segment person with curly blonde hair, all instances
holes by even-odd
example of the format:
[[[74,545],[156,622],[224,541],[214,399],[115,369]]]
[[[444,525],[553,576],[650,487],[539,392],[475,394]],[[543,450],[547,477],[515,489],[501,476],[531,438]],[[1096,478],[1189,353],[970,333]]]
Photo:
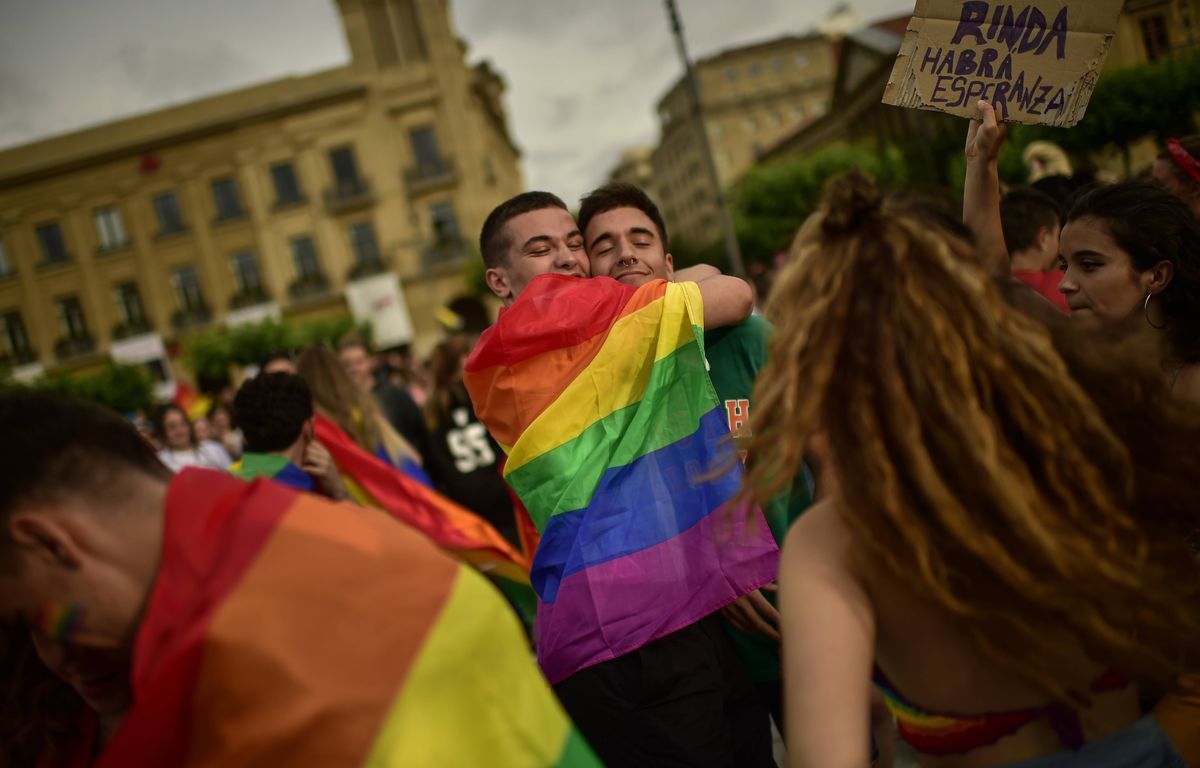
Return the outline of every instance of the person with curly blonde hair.
[[[834,179],[820,210],[801,228],[770,298],[768,314],[778,329],[755,395],[759,406],[748,486],[765,499],[795,475],[813,433],[821,431],[838,481],[837,491],[800,518],[787,538],[780,574],[788,746],[793,766],[865,766],[873,679],[924,765],[943,768],[1182,765],[1179,755],[1152,718],[1140,716],[1137,682],[1168,681],[1200,656],[1200,567],[1184,541],[1196,522],[1193,479],[1200,468],[1194,448],[1200,416],[1167,397],[1161,376],[1126,365],[1123,357],[1077,340],[1069,326],[1052,330],[1009,305],[965,234],[909,201],[885,197],[863,175]]]

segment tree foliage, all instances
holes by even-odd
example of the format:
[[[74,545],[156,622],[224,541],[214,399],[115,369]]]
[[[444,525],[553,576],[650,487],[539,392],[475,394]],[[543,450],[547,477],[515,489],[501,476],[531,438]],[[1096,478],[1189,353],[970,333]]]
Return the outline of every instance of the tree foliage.
[[[884,146],[833,144],[805,157],[792,158],[752,168],[735,188],[732,196],[735,226],[746,263],[770,263],[778,252],[787,248],[800,226],[815,210],[823,194],[826,182],[832,177],[853,170],[862,170],[886,187],[904,186],[910,174],[903,155],[896,147]]]
[[[369,341],[371,335],[369,324],[357,325],[351,317],[332,317],[299,324],[268,320],[236,326],[215,329],[189,337],[185,345],[182,358],[183,364],[201,381],[220,381],[228,377],[231,366],[257,365],[270,353],[277,350],[295,350],[316,342],[335,343],[342,336],[351,331],[356,331]]]
[[[1187,58],[1166,57],[1155,62],[1107,72],[1099,81],[1089,103],[1086,116],[1079,124],[1068,130],[1039,126],[1017,126],[1013,137],[1020,146],[1036,140],[1052,141],[1074,155],[1084,155],[1113,145],[1127,155],[1131,145],[1144,137],[1153,136],[1162,144],[1168,138],[1196,132],[1196,115],[1200,110],[1200,55]]]
[[[154,405],[154,385],[150,373],[142,366],[118,364],[110,364],[95,373],[75,376],[60,372],[39,379],[28,385],[22,385],[7,379],[0,379],[0,389],[26,386],[32,390],[62,394],[97,403],[123,414],[149,410]]]

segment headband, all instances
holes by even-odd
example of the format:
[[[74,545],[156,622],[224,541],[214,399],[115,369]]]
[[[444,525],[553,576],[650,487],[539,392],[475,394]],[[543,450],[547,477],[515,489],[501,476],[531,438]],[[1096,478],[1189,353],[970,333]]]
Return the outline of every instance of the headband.
[[[1195,182],[1200,182],[1200,161],[1195,158],[1184,148],[1179,140],[1172,138],[1167,141],[1167,148],[1175,164],[1188,176]]]

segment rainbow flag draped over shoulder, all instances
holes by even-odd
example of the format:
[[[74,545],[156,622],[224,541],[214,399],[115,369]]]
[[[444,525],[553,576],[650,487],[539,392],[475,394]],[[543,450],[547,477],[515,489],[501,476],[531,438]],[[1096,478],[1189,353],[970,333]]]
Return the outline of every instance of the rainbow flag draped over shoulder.
[[[508,453],[504,474],[541,533],[530,576],[538,596],[537,651],[544,673],[555,684],[583,667],[622,655],[700,619],[742,595],[775,579],[779,553],[759,510],[731,509],[741,478],[741,468],[728,435],[727,421],[707,374],[701,334],[702,301],[696,284],[657,281],[635,289],[604,277],[586,280],[547,274],[534,280],[483,336],[465,366],[465,380],[478,416]]]
[[[599,766],[534,665],[520,626],[500,597],[475,571],[438,550],[425,537],[377,511],[295,492],[261,478],[250,485],[222,473],[188,468],[173,479],[166,498],[162,561],[135,643],[133,663],[134,705],[100,759],[100,768],[286,766]]]
[[[527,625],[532,625],[537,600],[530,585],[529,561],[514,549],[488,522],[361,448],[331,420],[317,413],[315,424],[316,438],[331,454],[347,489],[356,503],[384,510],[428,536],[433,542],[486,575],[507,597]]]

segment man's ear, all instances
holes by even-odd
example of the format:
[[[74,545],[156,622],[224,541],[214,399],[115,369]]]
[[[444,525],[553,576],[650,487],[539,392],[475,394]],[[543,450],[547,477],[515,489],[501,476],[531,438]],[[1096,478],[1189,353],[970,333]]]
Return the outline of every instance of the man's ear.
[[[82,560],[80,548],[72,531],[57,518],[36,510],[15,513],[9,520],[9,534],[18,546],[30,552],[32,556],[47,565],[62,568],[73,569],[78,568]]]
[[[493,267],[486,270],[485,275],[485,279],[489,288],[503,301],[507,303],[511,302],[513,292],[509,282],[507,274],[505,270]]]
[[[1051,232],[1049,227],[1043,226],[1039,228],[1035,237],[1035,247],[1039,252],[1044,250],[1047,241],[1051,236]]]
[[[669,281],[673,280],[674,269],[673,262],[673,257],[671,253],[667,252],[664,257],[667,275],[666,279]]]

